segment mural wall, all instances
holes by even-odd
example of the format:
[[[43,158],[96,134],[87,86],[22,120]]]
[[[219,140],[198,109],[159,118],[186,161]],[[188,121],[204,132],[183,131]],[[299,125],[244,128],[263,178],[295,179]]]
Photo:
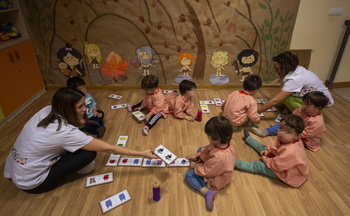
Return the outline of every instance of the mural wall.
[[[65,85],[67,77],[74,76],[82,76],[88,84],[94,86],[139,85],[143,77],[149,73],[158,76],[162,85],[174,85],[185,79],[192,80],[198,84],[211,85],[240,84],[248,74],[253,73],[261,76],[265,84],[274,83],[277,79],[272,67],[271,58],[284,50],[288,50],[300,0],[282,1],[278,0],[129,0],[21,0],[22,8],[31,37],[35,45],[44,79],[47,86]]]

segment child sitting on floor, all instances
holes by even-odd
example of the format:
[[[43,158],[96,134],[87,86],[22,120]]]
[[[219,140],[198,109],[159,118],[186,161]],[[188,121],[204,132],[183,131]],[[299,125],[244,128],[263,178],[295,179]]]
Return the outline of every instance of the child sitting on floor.
[[[212,118],[205,124],[205,132],[208,136],[210,144],[199,149],[197,153],[191,156],[187,157],[191,161],[190,169],[185,175],[185,179],[192,188],[204,195],[207,210],[212,211],[214,206],[214,202],[216,191],[222,189],[232,181],[232,173],[235,161],[235,152],[234,147],[230,145],[230,141],[232,138],[233,129],[229,120],[222,116],[217,116]],[[196,159],[199,161],[194,162]]]
[[[180,94],[176,93],[170,93],[165,96],[165,99],[169,107],[169,113],[174,115],[177,118],[181,119],[185,119],[191,122],[193,122],[196,118],[196,114],[193,113],[193,111],[194,103],[192,99],[195,95],[196,85],[194,82],[188,80],[184,80],[179,84],[179,88]]]
[[[104,123],[104,112],[100,110],[98,110],[96,106],[97,104],[96,102],[91,95],[87,92],[86,87],[85,81],[80,77],[72,77],[67,79],[67,87],[76,89],[82,91],[85,95],[85,100],[86,112],[87,116],[90,121],[84,122],[84,127],[80,129],[91,134],[96,135],[97,138],[102,138],[106,130]]]
[[[300,139],[300,135],[305,127],[302,118],[294,114],[290,114],[283,117],[281,121],[280,127],[277,133],[277,139],[273,140],[269,146],[266,146],[260,143],[251,137],[247,129],[244,130],[245,142],[252,148],[261,155],[261,160],[255,161],[243,161],[236,159],[235,168],[236,169],[251,173],[262,174],[272,178],[278,179],[291,186],[296,188],[301,186],[307,179],[309,174],[309,168],[308,168],[306,152]]]
[[[258,109],[257,104],[252,96],[259,90],[262,84],[261,78],[256,75],[249,75],[244,79],[243,86],[243,90],[234,91],[230,94],[225,102],[222,107],[222,113],[221,115],[229,119],[236,130],[237,127],[242,125],[249,120],[250,124],[256,124],[260,123],[260,117],[257,111]]]
[[[148,135],[150,130],[157,122],[161,118],[166,118],[168,111],[168,106],[165,101],[165,97],[161,90],[158,86],[159,81],[157,77],[153,75],[148,75],[143,78],[141,84],[141,88],[144,89],[145,94],[144,95],[143,100],[136,104],[132,106],[127,104],[128,111],[141,111],[147,109],[148,113],[145,118],[146,124],[142,130],[144,135]]]
[[[322,133],[326,130],[323,115],[321,111],[324,107],[326,107],[329,101],[328,97],[325,96],[323,92],[314,91],[306,94],[302,97],[303,102],[301,107],[296,109],[293,113],[299,116],[303,119],[305,127],[303,131],[300,136],[303,143],[305,147],[314,152],[318,151],[321,146],[321,139]],[[279,128],[281,124],[277,124],[265,129],[260,129],[253,127],[252,132],[257,135],[263,137],[269,136],[276,135]]]

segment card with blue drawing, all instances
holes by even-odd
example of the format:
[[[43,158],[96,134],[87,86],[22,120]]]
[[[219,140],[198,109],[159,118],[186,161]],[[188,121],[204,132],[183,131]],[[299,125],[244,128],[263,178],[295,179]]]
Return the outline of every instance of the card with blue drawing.
[[[128,136],[124,135],[123,136],[119,136],[117,141],[116,144],[118,146],[125,147],[128,139]]]
[[[220,107],[220,105],[221,107],[223,103],[221,99],[219,98],[213,98],[215,105]]]
[[[122,155],[111,154],[108,160],[107,161],[106,166],[117,166],[120,158],[121,156]]]
[[[202,100],[198,102],[200,103],[198,104],[203,105],[213,105],[216,103],[212,100]]]
[[[145,115],[140,111],[136,111],[132,112],[133,116],[140,122],[144,120],[145,120]]]
[[[166,167],[166,164],[163,160],[159,159],[144,159],[143,162],[142,167]]]
[[[109,98],[116,99],[117,100],[121,100],[119,99],[123,98],[123,96],[115,94],[111,94],[107,97]]]
[[[178,157],[169,150],[167,148],[160,144],[155,150],[154,153],[166,163],[169,165],[170,164]]]
[[[131,200],[131,197],[127,189],[124,190],[100,202],[100,205],[103,213],[105,213],[127,202]]]
[[[208,106],[209,105],[203,104],[200,105],[202,112],[203,113],[210,113],[210,110]]]
[[[120,104],[116,105],[112,105],[111,108],[113,110],[117,109],[126,108],[127,106],[127,104]]]
[[[278,115],[275,120],[275,122],[279,122],[278,123],[281,121],[284,116],[283,114],[278,114]]]
[[[139,158],[125,157],[121,157],[118,164],[120,166],[141,166],[142,164],[143,158]]]
[[[172,93],[177,93],[177,90],[163,90],[164,95],[165,94]]]
[[[178,158],[170,164],[169,163],[169,167],[186,167],[190,166],[190,161],[188,159],[184,158]]]
[[[113,182],[113,172],[107,172],[109,173],[99,174],[101,175],[91,176],[86,178],[86,187],[88,187],[103,184],[111,182]]]

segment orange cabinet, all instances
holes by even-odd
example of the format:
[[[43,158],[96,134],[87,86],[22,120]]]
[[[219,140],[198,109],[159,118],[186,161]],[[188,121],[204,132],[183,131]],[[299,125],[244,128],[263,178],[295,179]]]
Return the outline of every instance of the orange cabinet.
[[[4,116],[7,117],[29,100],[41,90],[45,88],[45,87],[36,56],[33,45],[31,40],[27,40],[23,42],[2,50],[0,50],[0,103]]]

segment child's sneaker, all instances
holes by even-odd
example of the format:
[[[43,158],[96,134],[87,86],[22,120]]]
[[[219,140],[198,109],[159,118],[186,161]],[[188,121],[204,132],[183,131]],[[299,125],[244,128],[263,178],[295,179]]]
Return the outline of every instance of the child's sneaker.
[[[250,135],[249,131],[247,130],[249,129],[244,129],[244,138],[247,139]]]
[[[213,211],[214,206],[214,202],[216,194],[215,191],[211,190],[209,190],[205,193],[204,197],[205,195],[205,201],[207,210],[209,211]]]
[[[255,134],[261,137],[265,137],[268,136],[268,132],[264,129],[260,129],[255,127],[252,127],[251,131]]]
[[[133,110],[130,104],[127,104],[127,110],[130,112],[134,111]]]
[[[145,126],[144,126],[142,130],[144,135],[146,135],[147,136],[149,132],[149,127]]]

